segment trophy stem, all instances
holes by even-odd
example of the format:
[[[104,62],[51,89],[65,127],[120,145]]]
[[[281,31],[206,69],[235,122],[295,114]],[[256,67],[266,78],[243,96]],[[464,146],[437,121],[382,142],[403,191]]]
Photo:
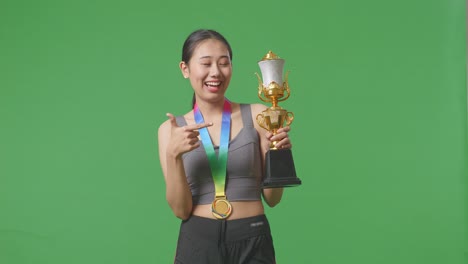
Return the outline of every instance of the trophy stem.
[[[278,107],[278,98],[276,96],[272,96],[271,98],[270,96],[272,104],[272,108],[274,108]]]
[[[270,148],[268,149],[275,150],[279,148],[276,148],[276,144],[279,142],[276,141],[274,141],[270,143]]]
[[[277,146],[275,145],[279,142],[278,141],[273,141],[269,143],[271,144],[270,145],[269,148],[273,150],[279,149],[275,147]],[[277,134],[277,129],[273,129],[271,132],[273,137],[274,136]]]

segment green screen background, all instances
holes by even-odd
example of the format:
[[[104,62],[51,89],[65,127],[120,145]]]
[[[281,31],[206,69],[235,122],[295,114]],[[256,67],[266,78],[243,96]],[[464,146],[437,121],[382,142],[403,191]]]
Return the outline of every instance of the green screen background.
[[[304,185],[286,190],[283,200],[277,207],[266,210],[272,226],[278,263],[441,264],[467,264],[467,171],[465,2],[461,0],[405,0],[383,1],[368,0],[264,1],[110,1],[106,0],[60,1],[1,0],[0,9],[0,264],[173,263],[179,224],[166,203],[164,183],[157,154],[157,128],[166,118],[165,113],[183,114],[189,110],[192,90],[178,69],[183,41],[190,32],[199,28],[211,28],[222,32],[232,45],[234,74],[227,96],[234,102],[260,103],[256,95],[258,62],[270,49],[286,60],[285,70],[290,70],[291,98],[280,105],[296,114],[291,133],[296,170]]]

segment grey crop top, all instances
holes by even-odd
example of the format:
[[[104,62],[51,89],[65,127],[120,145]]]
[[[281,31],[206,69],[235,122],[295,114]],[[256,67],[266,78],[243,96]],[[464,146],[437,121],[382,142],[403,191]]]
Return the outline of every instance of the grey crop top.
[[[262,170],[261,165],[260,147],[258,134],[253,124],[250,105],[246,104],[241,104],[240,106],[243,124],[243,128],[239,132],[229,143],[226,180],[225,190],[228,201],[236,201],[261,200],[261,192],[260,183]],[[186,177],[192,193],[193,204],[211,204],[215,195],[215,190],[210,165],[203,146],[199,147],[182,155]],[[178,116],[176,119],[178,125],[183,126],[187,124],[183,116]],[[216,154],[218,154],[218,147],[215,147]]]

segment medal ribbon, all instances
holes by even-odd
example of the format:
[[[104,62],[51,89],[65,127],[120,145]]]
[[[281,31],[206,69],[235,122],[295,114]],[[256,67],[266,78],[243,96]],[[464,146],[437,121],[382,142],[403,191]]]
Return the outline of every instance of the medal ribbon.
[[[228,151],[229,140],[230,134],[231,112],[231,103],[225,98],[222,116],[222,120],[219,151],[217,158],[210,136],[206,127],[199,129],[200,136],[206,153],[209,161],[215,188],[216,197],[223,196],[225,197],[225,186],[226,174]],[[203,117],[196,103],[195,102],[194,109],[194,114],[196,124],[204,123]]]

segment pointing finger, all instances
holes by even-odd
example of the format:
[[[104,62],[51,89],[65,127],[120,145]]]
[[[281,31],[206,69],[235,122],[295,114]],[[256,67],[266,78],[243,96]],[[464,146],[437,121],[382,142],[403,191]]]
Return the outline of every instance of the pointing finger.
[[[213,123],[209,122],[211,123],[202,123],[198,124],[188,125],[184,127],[185,131],[190,131],[197,130],[203,128],[208,127],[213,125]]]

